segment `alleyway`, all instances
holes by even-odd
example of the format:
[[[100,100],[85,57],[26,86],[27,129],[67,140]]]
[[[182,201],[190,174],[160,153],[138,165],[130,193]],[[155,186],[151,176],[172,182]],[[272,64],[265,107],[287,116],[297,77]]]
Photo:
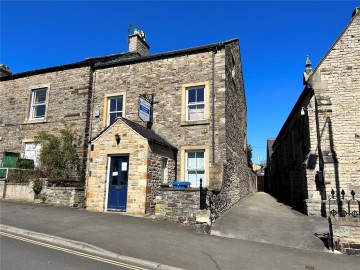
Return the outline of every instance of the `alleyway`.
[[[237,239],[246,240],[288,247],[292,247],[309,250],[324,251],[328,251],[324,243],[320,238],[329,231],[327,219],[322,217],[309,217],[298,212],[279,202],[269,194],[262,192],[258,192],[247,197],[241,200],[230,210],[213,223],[212,235],[227,237]]]

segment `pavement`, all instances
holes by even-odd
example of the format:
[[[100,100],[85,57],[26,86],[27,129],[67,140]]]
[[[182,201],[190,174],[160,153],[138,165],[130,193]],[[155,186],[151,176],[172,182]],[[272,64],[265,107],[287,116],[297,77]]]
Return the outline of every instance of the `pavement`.
[[[212,234],[219,236],[252,241],[302,249],[327,252],[329,244],[328,240],[329,226],[327,218],[321,217],[310,217],[305,215],[278,201],[269,194],[261,192],[250,195],[238,203],[213,223],[212,230]]]
[[[194,233],[193,226],[173,223],[167,221],[128,216],[116,213],[98,213],[50,205],[8,202],[4,200],[0,201],[0,215],[1,231],[12,232],[36,238],[41,236],[45,240],[71,245],[98,253],[111,254],[135,262],[160,269],[219,270],[258,269],[357,269],[360,262],[360,257],[324,252],[324,248],[319,244],[317,235],[313,235],[314,239],[310,236],[314,233],[324,233],[321,221],[304,216],[280,204],[272,197],[263,193],[257,193],[240,201],[233,209],[240,208],[232,214],[232,209],[215,222],[213,233],[218,235],[202,235]],[[273,214],[266,215],[253,213],[261,210],[261,205]],[[286,219],[298,219],[301,224],[284,223]],[[305,241],[305,245],[293,244],[300,241]],[[303,232],[307,232],[302,239],[300,236]],[[281,216],[284,222],[278,221]],[[253,211],[243,211],[247,209]],[[298,232],[300,226],[302,230]]]

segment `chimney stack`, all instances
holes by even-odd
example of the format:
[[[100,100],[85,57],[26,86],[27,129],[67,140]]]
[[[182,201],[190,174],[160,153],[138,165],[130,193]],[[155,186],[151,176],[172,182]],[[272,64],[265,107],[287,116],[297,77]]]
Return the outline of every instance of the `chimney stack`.
[[[3,64],[0,64],[0,77],[4,77],[7,76],[12,75],[12,73],[9,68],[9,67]]]
[[[128,36],[129,42],[129,52],[136,52],[140,54],[141,56],[145,56],[149,55],[149,50],[150,46],[146,43],[145,38],[146,40],[146,36],[143,31],[136,29],[134,29],[134,33]]]

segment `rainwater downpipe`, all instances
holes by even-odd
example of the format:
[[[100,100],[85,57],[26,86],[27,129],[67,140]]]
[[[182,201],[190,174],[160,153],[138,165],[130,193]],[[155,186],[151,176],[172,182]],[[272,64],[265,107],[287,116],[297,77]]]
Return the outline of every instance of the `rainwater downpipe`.
[[[214,127],[215,119],[215,55],[217,52],[217,47],[215,47],[212,52],[212,89],[211,93],[212,99],[212,160],[213,166],[215,163],[215,125]]]

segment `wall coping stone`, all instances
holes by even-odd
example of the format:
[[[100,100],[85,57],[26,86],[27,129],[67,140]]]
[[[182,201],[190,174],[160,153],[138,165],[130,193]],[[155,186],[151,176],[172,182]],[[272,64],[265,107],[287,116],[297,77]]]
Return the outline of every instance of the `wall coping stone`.
[[[176,188],[166,187],[163,187],[159,188],[159,191],[177,191],[182,192],[180,191],[185,192],[196,192],[200,191],[200,188]]]

